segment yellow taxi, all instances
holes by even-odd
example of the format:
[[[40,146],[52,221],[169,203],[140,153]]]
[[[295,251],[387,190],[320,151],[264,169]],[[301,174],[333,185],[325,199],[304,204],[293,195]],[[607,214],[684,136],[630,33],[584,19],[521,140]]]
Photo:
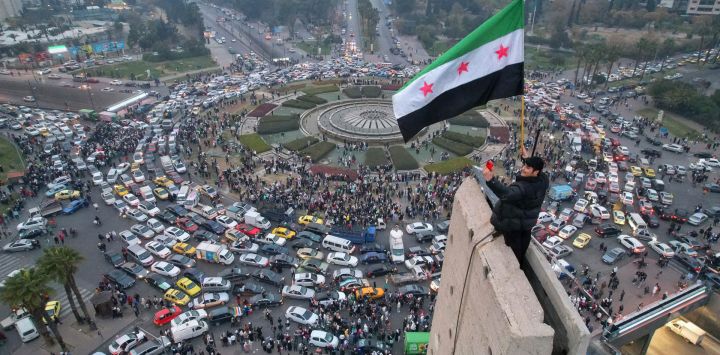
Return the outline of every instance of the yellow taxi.
[[[79,198],[80,196],[80,191],[74,190],[61,190],[54,195],[55,199],[60,200],[72,199]]]
[[[131,165],[130,171],[133,172],[140,169],[140,164],[136,163],[137,162],[133,162]]]
[[[656,173],[655,173],[654,169],[650,168],[644,168],[644,173],[646,177],[650,178],[654,178],[656,177]]]
[[[201,287],[199,286],[194,282],[188,278],[184,277],[182,278],[176,282],[176,286],[181,290],[186,293],[192,297],[193,297],[200,293],[201,291]]]
[[[187,243],[176,243],[172,248],[173,251],[179,254],[181,254],[190,257],[194,257],[196,252],[196,248],[191,245]]]
[[[630,169],[631,174],[636,177],[638,177],[642,175],[642,173],[643,173],[641,168],[637,166],[631,166]]]
[[[577,247],[578,248],[583,248],[588,245],[592,238],[589,234],[583,233],[581,233],[573,242],[573,246]]]
[[[48,302],[47,302],[45,307],[45,311],[49,319],[53,321],[57,320],[59,318],[60,314],[61,304],[57,301],[50,301]],[[45,324],[45,320],[43,317],[43,321]]]
[[[163,188],[155,188],[154,190],[153,188],[153,193],[156,197],[157,198],[161,200],[167,200],[169,197],[169,193]]]
[[[117,184],[119,185],[114,185],[114,192],[121,197],[122,197],[128,194],[129,193],[125,186],[121,185]]]
[[[280,237],[287,239],[292,239],[296,234],[296,232],[284,227],[277,227],[272,230],[272,234],[274,234]]]
[[[173,181],[169,179],[165,176],[160,176],[156,178],[153,181],[155,184],[160,186],[167,187],[173,184]]]
[[[184,306],[188,304],[191,300],[189,296],[183,292],[175,289],[169,289],[164,295],[164,299],[172,303],[180,306]]]
[[[323,219],[312,215],[303,215],[305,216],[301,216],[298,220],[299,225],[306,225],[310,223],[324,224],[324,223]]]
[[[381,288],[365,287],[359,289],[355,291],[356,298],[360,299],[361,298],[369,297],[371,299],[378,299],[383,297],[384,295],[384,290]]]
[[[43,137],[47,137],[51,134],[50,133],[47,127],[40,127],[38,130]]]
[[[621,225],[625,225],[626,219],[624,212],[619,210],[614,210],[613,213],[613,220],[615,224]]]

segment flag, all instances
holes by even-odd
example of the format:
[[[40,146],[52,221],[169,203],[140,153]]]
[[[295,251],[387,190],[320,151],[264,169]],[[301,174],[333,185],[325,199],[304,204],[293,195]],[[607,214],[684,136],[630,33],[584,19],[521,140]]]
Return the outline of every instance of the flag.
[[[523,94],[524,54],[524,0],[513,0],[508,6],[489,19],[411,79],[393,97],[393,110],[403,137],[406,142],[427,126],[458,115],[474,107],[485,104],[490,100]]]

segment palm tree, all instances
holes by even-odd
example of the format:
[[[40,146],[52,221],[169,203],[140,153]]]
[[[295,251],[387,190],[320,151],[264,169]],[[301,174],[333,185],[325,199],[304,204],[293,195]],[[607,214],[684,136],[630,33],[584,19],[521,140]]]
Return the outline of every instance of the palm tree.
[[[20,307],[25,307],[35,320],[37,322],[44,320],[50,328],[60,346],[63,351],[67,351],[67,347],[57,327],[56,321],[51,320],[45,311],[45,305],[49,298],[50,293],[55,292],[48,285],[49,278],[45,272],[37,268],[21,269],[20,273],[6,280],[5,285],[0,291],[0,299],[7,304]],[[48,345],[54,345],[53,339],[47,329],[48,328],[40,325],[38,330],[45,340]]]
[[[607,89],[609,82],[609,77],[612,72],[613,67],[614,63],[618,61],[620,57],[620,47],[615,44],[611,44],[607,46],[605,53],[605,59],[608,63],[608,77],[605,83],[605,89]]]
[[[70,247],[59,247],[47,248],[38,263],[41,269],[47,273],[51,277],[61,282],[67,291],[72,289],[72,295],[68,292],[68,299],[78,322],[83,323],[76,311],[72,297],[73,293],[77,300],[84,317],[88,322],[92,330],[97,329],[93,320],[90,316],[78,288],[74,275],[77,271],[80,263],[84,260],[83,256],[75,250]]]

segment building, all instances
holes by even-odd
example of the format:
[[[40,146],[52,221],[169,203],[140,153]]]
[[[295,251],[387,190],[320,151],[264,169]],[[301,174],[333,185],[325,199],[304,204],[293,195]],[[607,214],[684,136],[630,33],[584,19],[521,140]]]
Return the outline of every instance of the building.
[[[686,13],[689,15],[720,15],[720,0],[688,0]]]
[[[20,16],[22,12],[23,8],[22,0],[0,0],[0,21],[6,20],[7,18],[16,17]]]

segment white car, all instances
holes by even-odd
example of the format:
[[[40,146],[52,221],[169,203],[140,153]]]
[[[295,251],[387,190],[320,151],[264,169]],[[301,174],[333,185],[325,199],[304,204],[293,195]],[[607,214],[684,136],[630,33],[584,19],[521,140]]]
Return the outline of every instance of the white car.
[[[123,196],[123,200],[130,206],[137,208],[139,205],[140,201],[135,195],[131,193],[127,193],[127,194]]]
[[[661,192],[659,193],[660,197],[660,202],[665,205],[670,205],[672,204],[674,199],[674,195],[672,193],[666,192]]]
[[[659,195],[657,191],[653,189],[647,189],[646,192],[646,196],[649,201],[658,202],[659,200]]]
[[[163,244],[157,241],[153,240],[145,244],[145,248],[152,254],[162,259],[165,259],[171,255],[170,249]]]
[[[132,177],[133,181],[139,184],[145,181],[145,177],[141,170],[137,169],[139,170],[135,170],[132,174]]]
[[[677,144],[666,144],[662,145],[662,147],[663,149],[677,153],[682,153],[684,152],[684,148],[681,145]]]
[[[689,217],[688,222],[688,223],[692,225],[697,226],[707,221],[708,217],[706,214],[702,213],[695,213]]]
[[[305,325],[315,325],[319,319],[318,315],[302,307],[295,306],[291,306],[286,310],[285,315],[286,319]]]
[[[256,242],[264,244],[276,244],[280,246],[284,246],[287,242],[287,239],[278,236],[272,233],[269,233],[262,237],[260,237],[255,239]]]
[[[344,252],[332,252],[328,254],[327,261],[330,264],[334,264],[342,266],[349,266],[356,267],[358,263],[358,258],[350,255]]]
[[[172,328],[186,323],[195,320],[202,320],[207,318],[207,312],[202,309],[197,310],[190,310],[185,312],[181,314],[175,318],[170,322]]]
[[[127,171],[130,167],[130,164],[126,162],[125,162],[118,164],[115,169],[116,169],[118,175],[120,175]]]
[[[634,197],[633,197],[632,193],[628,192],[623,192],[621,195],[621,200],[623,204],[628,205],[633,205],[634,201]]]
[[[313,273],[309,273],[305,272],[303,273],[295,273],[293,279],[293,283],[302,286],[312,287],[324,284],[326,280],[324,276],[319,274]]]
[[[595,172],[594,175],[594,177],[597,183],[600,184],[605,184],[607,181],[607,179],[604,173],[600,172]]]
[[[121,213],[125,212],[130,209],[129,208],[127,204],[123,201],[120,199],[116,199],[113,204],[113,206],[117,211]]]
[[[618,183],[619,181],[619,177],[617,173],[609,173],[607,179],[607,181],[613,183],[611,182]]]
[[[160,222],[160,221],[154,218],[150,218],[147,222],[146,224],[150,229],[156,233],[161,233],[163,232],[165,228],[164,224]]]
[[[238,253],[257,253],[259,249],[259,245],[257,243],[253,243],[248,239],[243,240],[237,240],[232,242],[229,246],[230,251]]]
[[[215,221],[222,225],[224,227],[228,229],[233,229],[238,225],[237,221],[236,221],[230,217],[224,215],[220,215],[215,218]]]
[[[549,250],[562,243],[563,241],[564,240],[556,236],[550,236],[552,237],[547,238],[545,242],[542,243],[542,246]]]
[[[581,198],[575,204],[573,208],[576,211],[580,213],[585,213],[585,211],[589,203],[589,201]]]
[[[269,259],[263,256],[253,253],[246,253],[240,255],[239,259],[239,263],[259,267],[265,267],[269,265]]]
[[[577,232],[578,228],[572,225],[567,225],[561,229],[558,233],[558,236],[563,239],[567,239],[570,238]]]
[[[433,230],[433,226],[429,223],[420,222],[417,222],[409,224],[406,227],[406,232],[409,234],[413,234],[421,232],[432,232]]]
[[[114,204],[116,200],[113,193],[111,192],[103,192],[101,195],[102,198],[105,203],[105,204],[109,206]]]
[[[598,204],[594,204],[590,206],[591,213],[594,217],[599,218],[606,220],[610,218],[610,214],[608,210],[604,207]]]
[[[110,85],[113,85],[118,86],[123,84],[122,81],[118,80],[112,80],[110,83]]]
[[[324,348],[329,348],[336,349],[339,344],[339,339],[331,333],[321,330],[313,330],[310,335],[309,343],[317,347]]]
[[[224,292],[207,292],[196,298],[192,302],[192,309],[203,309],[223,305],[229,302],[230,298],[228,293]]]
[[[48,220],[43,217],[39,216],[35,216],[30,218],[24,222],[19,223],[16,228],[19,231],[32,229],[39,228],[43,228],[47,225],[47,221]]]
[[[282,289],[282,296],[291,298],[300,299],[311,299],[315,296],[315,292],[313,289],[307,288],[303,286],[297,285],[291,285],[289,286],[284,286]]]
[[[155,205],[155,203],[148,201],[141,201],[138,206],[138,209],[152,217],[153,217],[161,213],[160,209]]]
[[[190,238],[190,234],[177,227],[173,226],[169,226],[171,227],[167,227],[164,231],[164,234],[173,238],[178,242],[186,243]]]
[[[3,251],[8,252],[13,252],[26,251],[31,250],[35,248],[39,248],[40,246],[39,242],[34,240],[28,239],[19,239],[7,244],[3,247]]]
[[[705,165],[712,167],[720,167],[720,160],[713,158],[709,158],[711,159],[706,159],[704,162]]]
[[[180,268],[174,265],[164,261],[159,261],[152,264],[151,269],[152,271],[157,273],[161,275],[167,276],[172,278],[176,278],[181,272]]]
[[[176,161],[172,163],[176,171],[181,174],[186,172],[187,171],[185,165],[180,161]]]
[[[131,329],[131,331],[116,338],[108,347],[109,352],[114,355],[121,354],[128,352],[136,346],[146,340],[146,336],[144,332],[139,330],[137,332]]]
[[[48,189],[52,189],[57,186],[62,185],[66,185],[72,182],[72,179],[68,176],[61,176],[56,178],[51,182],[47,184]]]
[[[126,213],[128,216],[138,222],[144,223],[148,220],[148,216],[141,211],[137,209],[128,209]]]
[[[162,234],[158,234],[154,239],[154,241],[156,241],[164,245],[169,248],[171,248],[176,244],[179,242],[173,237],[168,235]]]
[[[656,252],[661,256],[666,258],[670,258],[674,257],[675,253],[671,247],[667,244],[662,242],[656,241],[651,241],[647,243],[650,247],[652,249]]]
[[[685,243],[681,242],[677,240],[672,240],[667,243],[674,249],[675,253],[679,253],[687,255],[692,257],[696,257],[698,256],[698,252],[694,250],[691,246]]]
[[[645,252],[645,246],[637,239],[628,235],[621,235],[617,237],[619,243],[627,249],[633,254],[639,254]]]
[[[141,240],[134,234],[128,230],[124,230],[119,233],[119,235],[120,239],[126,244],[129,246],[133,245],[137,245],[141,244]]]
[[[537,223],[538,224],[542,224],[552,222],[555,218],[553,215],[547,212],[540,212],[538,216]]]
[[[140,224],[134,224],[130,229],[130,231],[142,238],[146,239],[150,239],[154,237],[156,233],[151,230],[151,229],[144,225]]]

